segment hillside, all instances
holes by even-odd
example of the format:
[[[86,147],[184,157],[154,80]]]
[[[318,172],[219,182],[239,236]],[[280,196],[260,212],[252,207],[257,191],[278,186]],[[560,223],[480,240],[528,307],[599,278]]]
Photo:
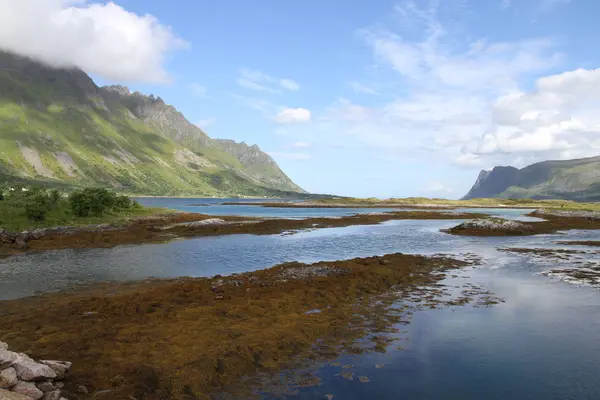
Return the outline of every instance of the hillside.
[[[595,201],[600,200],[600,156],[582,159],[558,161],[546,161],[538,163],[519,169],[512,167],[495,167],[490,171],[481,171],[476,182],[464,199],[493,197],[504,198],[563,199],[583,201]]]
[[[212,139],[159,97],[144,95],[122,86],[98,87],[86,73],[77,69],[55,69],[9,53],[0,51],[0,180],[20,180],[50,186],[73,186],[92,185],[113,187],[117,190],[133,194],[162,195],[282,195],[305,192],[285,175],[272,158],[257,147],[226,140]]]

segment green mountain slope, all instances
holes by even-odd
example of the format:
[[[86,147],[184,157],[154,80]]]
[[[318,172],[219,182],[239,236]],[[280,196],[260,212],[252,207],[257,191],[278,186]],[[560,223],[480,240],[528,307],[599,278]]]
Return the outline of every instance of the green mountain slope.
[[[130,92],[126,87],[118,86],[100,88],[83,71],[75,69],[55,69],[9,53],[0,52],[0,171],[1,179],[35,181],[42,184],[70,186],[93,185],[109,186],[121,191],[138,194],[175,195],[185,194],[227,196],[232,195],[276,195],[305,192],[285,175],[271,158],[257,147],[233,142],[212,139],[190,122],[172,106],[166,105],[162,99]]]
[[[521,169],[510,167],[496,167],[489,171],[481,171],[475,184],[464,199],[492,197],[505,198],[561,199],[593,201],[600,200],[600,156],[582,159],[558,161],[546,161],[534,164]]]

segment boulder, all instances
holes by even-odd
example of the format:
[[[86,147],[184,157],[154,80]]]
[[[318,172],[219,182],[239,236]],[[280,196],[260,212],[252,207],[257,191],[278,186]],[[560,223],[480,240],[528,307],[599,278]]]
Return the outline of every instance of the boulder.
[[[43,381],[45,382],[40,382],[35,385],[43,392],[46,393],[57,389],[53,383],[52,381]]]
[[[0,341],[0,350],[7,350],[8,348],[8,344],[4,342]]]
[[[20,249],[26,249],[28,245],[27,244],[26,237],[23,235],[18,235],[14,243],[15,248]]]
[[[42,391],[38,389],[34,383],[30,382],[19,381],[18,383],[11,388],[12,392],[21,394],[27,396],[32,399],[37,400],[41,399],[44,395]]]
[[[7,388],[11,387],[17,383],[18,382],[16,370],[12,367],[10,367],[1,371],[0,372],[0,388]]]
[[[9,391],[8,390],[0,389],[0,400],[32,400],[32,398],[28,396],[22,394]]]
[[[18,357],[17,353],[12,352],[5,349],[0,349],[0,370],[5,369],[11,366],[13,363]]]
[[[64,379],[72,364],[73,363],[63,361],[51,360],[40,360],[40,363],[49,367],[56,373],[56,379]]]
[[[45,393],[41,400],[60,400],[61,398],[61,391],[59,390],[55,390],[50,392]]]
[[[18,378],[25,381],[40,381],[57,378],[57,375],[51,367],[36,362],[25,354],[19,353],[17,359],[12,363],[17,372]]]

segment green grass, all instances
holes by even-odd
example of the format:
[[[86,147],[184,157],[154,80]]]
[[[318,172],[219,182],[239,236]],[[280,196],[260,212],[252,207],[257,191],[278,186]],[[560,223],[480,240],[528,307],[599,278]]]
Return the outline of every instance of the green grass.
[[[24,203],[20,196],[12,196],[0,201],[0,228],[4,229],[8,231],[17,232],[39,228],[44,228],[60,226],[77,226],[99,224],[122,224],[133,218],[139,217],[150,216],[173,211],[168,209],[158,208],[137,207],[126,210],[109,211],[100,216],[79,217],[74,214],[67,200],[63,198],[60,202],[50,210],[43,221],[35,221],[29,220],[26,214]]]
[[[436,198],[412,197],[410,198],[394,198],[388,199],[366,198],[330,198],[317,200],[316,202],[324,204],[347,204],[354,205],[363,204],[370,205],[368,204],[410,205],[414,206],[423,205],[434,205],[454,207],[515,207],[538,208],[553,208],[567,210],[581,210],[600,211],[600,203],[590,202],[579,202],[568,200],[544,200],[522,199],[507,199],[487,198],[464,200],[452,200]]]

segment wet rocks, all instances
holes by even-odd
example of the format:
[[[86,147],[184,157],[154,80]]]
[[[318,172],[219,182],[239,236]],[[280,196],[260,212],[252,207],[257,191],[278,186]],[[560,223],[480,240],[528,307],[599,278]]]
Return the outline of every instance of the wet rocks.
[[[16,353],[8,350],[8,346],[5,342],[0,342],[0,400],[66,400],[61,397],[61,392],[62,382],[55,381],[64,379],[67,375],[71,367],[71,362],[52,360],[44,360],[37,362],[27,355],[23,353]]]
[[[600,212],[596,211],[583,211],[585,210],[577,211],[562,210],[552,209],[537,209],[533,214],[537,216],[542,216],[546,215],[562,217],[579,218],[585,218],[593,220],[600,220]]]
[[[501,235],[508,234],[517,234],[526,233],[532,231],[532,227],[528,224],[517,221],[498,218],[483,218],[464,222],[452,228],[441,230],[444,232],[454,234],[468,234],[472,233],[479,234]]]

